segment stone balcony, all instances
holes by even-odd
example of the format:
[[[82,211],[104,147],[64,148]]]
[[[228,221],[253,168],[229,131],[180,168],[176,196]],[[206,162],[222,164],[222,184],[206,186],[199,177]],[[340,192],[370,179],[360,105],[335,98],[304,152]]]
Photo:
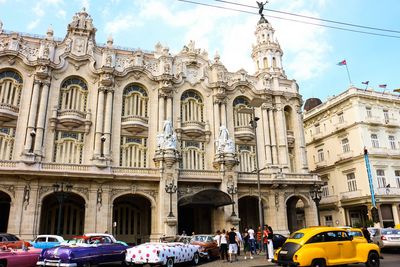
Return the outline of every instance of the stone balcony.
[[[139,133],[148,130],[149,125],[148,124],[148,118],[134,115],[129,115],[131,116],[123,116],[122,119],[121,123],[121,127],[129,132],[134,133]]]
[[[332,204],[337,203],[339,199],[338,195],[327,195],[329,196],[325,196],[321,198],[320,204],[323,205],[328,204]]]
[[[366,120],[366,123],[373,125],[378,125],[384,123],[384,119],[381,118],[376,116],[372,116],[370,117],[366,117],[365,122]]]
[[[340,195],[340,200],[343,200],[357,198],[362,197],[362,193],[361,190],[355,190],[357,191],[341,192]]]
[[[375,189],[375,195],[384,196],[400,196],[400,188],[394,187],[386,188],[386,187],[384,188],[379,188]]]
[[[295,140],[294,131],[290,130],[287,130],[287,140],[288,146],[289,148],[293,148],[295,143]]]
[[[354,152],[351,150],[343,153],[341,153],[337,155],[338,157],[338,161],[344,160],[354,157]]]
[[[317,169],[319,168],[323,168],[327,166],[327,161],[325,160],[321,160],[323,161],[315,162],[315,165]]]
[[[179,173],[179,181],[193,181],[195,180],[205,182],[218,182],[218,183],[222,181],[222,174],[220,171],[208,170],[180,170]]]
[[[313,184],[316,182],[321,182],[320,178],[316,175],[311,174],[291,173],[260,173],[260,184],[268,184],[274,186],[282,185],[287,184]],[[238,183],[243,184],[257,184],[257,173],[238,172]]]
[[[340,122],[335,125],[335,129],[336,131],[340,131],[346,128],[348,124],[347,121],[343,121],[341,122]]]
[[[236,138],[242,141],[250,141],[254,139],[255,135],[254,136],[254,131],[252,127],[248,125],[244,125],[246,126],[235,126],[234,130],[235,132],[235,138]]]
[[[207,134],[206,123],[198,121],[187,121],[185,122],[181,122],[180,126],[180,130],[185,134],[190,137],[199,137],[204,135]]]
[[[0,121],[6,122],[9,121],[14,120],[18,118],[19,108],[19,107],[10,104],[2,103],[0,105]]]
[[[58,112],[58,122],[66,127],[78,127],[84,124],[86,120],[86,113],[81,111],[75,110],[63,110]]]

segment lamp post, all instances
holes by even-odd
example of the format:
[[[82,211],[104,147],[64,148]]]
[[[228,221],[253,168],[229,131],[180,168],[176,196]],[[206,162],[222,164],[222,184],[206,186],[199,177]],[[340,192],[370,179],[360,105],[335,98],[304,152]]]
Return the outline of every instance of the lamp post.
[[[260,98],[254,98],[249,104],[250,108],[243,108],[237,111],[240,113],[249,114],[253,117],[252,118],[249,123],[252,129],[254,134],[255,146],[255,158],[257,178],[258,200],[259,219],[260,227],[262,228],[264,224],[264,221],[262,207],[261,189],[260,178],[260,172],[258,154],[257,133],[256,128],[257,130],[257,123],[259,120],[259,118],[255,116],[255,107],[260,107],[263,102],[264,104],[265,100]]]
[[[170,183],[165,186],[165,189],[168,194],[170,194],[170,209],[168,217],[170,217],[168,218],[174,217],[172,210],[172,194],[176,193],[177,189],[177,186],[173,184],[175,183],[172,180]]]
[[[231,186],[228,186],[227,189],[228,193],[231,194],[232,198],[232,210],[231,217],[233,217],[237,216],[235,212],[234,201],[234,195],[237,194],[238,191],[237,186],[236,188],[232,182]]]
[[[31,146],[29,150],[29,153],[33,153],[34,147],[34,141],[36,134],[36,132],[33,128],[31,132],[30,131],[31,141]]]
[[[68,191],[69,193],[71,191],[73,186],[69,183],[68,183],[60,182],[62,183],[57,183],[53,184],[53,190],[56,195],[59,205],[58,217],[57,228],[57,235],[61,235],[61,222],[62,210],[64,202],[68,195]]]
[[[106,141],[106,137],[103,135],[102,134],[100,141],[101,139],[101,150],[100,157],[104,158],[102,157],[104,157],[104,142]]]
[[[318,222],[318,226],[320,226],[320,217],[319,206],[322,196],[322,191],[320,186],[316,184],[314,184],[310,191],[311,198],[312,198],[316,205],[317,210]]]

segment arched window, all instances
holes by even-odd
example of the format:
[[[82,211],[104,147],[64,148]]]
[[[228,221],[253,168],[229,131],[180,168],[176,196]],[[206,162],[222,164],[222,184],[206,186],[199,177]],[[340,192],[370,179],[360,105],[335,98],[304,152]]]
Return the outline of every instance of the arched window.
[[[293,114],[292,109],[290,106],[286,106],[284,109],[285,120],[286,126],[286,130],[293,130],[293,123],[292,118]]]
[[[54,152],[53,161],[58,163],[75,164],[82,164],[82,156],[84,144],[84,133],[74,132],[57,131],[56,133],[55,148]]]
[[[21,76],[17,73],[11,70],[8,70],[0,72],[0,105],[7,105],[8,107],[12,107],[17,108],[19,107],[21,91],[23,83]]]
[[[234,126],[236,127],[240,127],[244,126],[248,127],[251,119],[251,114],[243,113],[244,112],[239,112],[239,110],[245,108],[249,108],[249,100],[246,98],[242,96],[238,96],[240,97],[235,98],[233,102],[234,116]]]
[[[274,56],[272,59],[272,65],[275,69],[277,66],[276,58]]]
[[[139,85],[133,84],[134,85],[129,85],[125,88],[123,93],[122,112],[123,117],[131,116],[135,116],[147,118],[148,114],[147,115],[148,96],[147,92],[141,87]]]
[[[15,129],[13,128],[4,127],[0,128],[0,160],[12,160],[12,156],[15,138]]]
[[[60,99],[59,106],[60,111],[68,110],[72,110],[82,112],[86,112],[88,89],[87,84],[82,79],[77,77],[72,77],[74,78],[69,78],[62,83],[61,88],[61,95]]]
[[[236,148],[238,152],[238,156],[239,162],[240,172],[252,172],[256,169],[255,160],[255,146],[253,145],[248,145],[240,144],[236,146]]]
[[[181,99],[181,118],[182,122],[204,122],[203,117],[203,102],[202,98],[199,93],[193,90],[187,90],[182,94]]]
[[[267,68],[268,68],[268,61],[267,57],[264,57],[263,60],[263,64],[264,66],[262,67]]]
[[[182,168],[185,169],[200,170],[204,170],[205,168],[205,146],[204,142],[192,141],[182,141]]]
[[[147,168],[147,138],[135,137],[122,136],[121,139],[120,162],[120,166],[125,167]]]

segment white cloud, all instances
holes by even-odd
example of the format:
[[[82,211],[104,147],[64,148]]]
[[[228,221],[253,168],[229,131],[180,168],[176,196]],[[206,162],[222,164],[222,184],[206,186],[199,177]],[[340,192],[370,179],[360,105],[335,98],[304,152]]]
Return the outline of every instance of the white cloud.
[[[33,9],[34,14],[39,17],[45,16],[44,15],[45,13],[43,5],[39,2],[38,1]]]
[[[62,9],[60,9],[59,11],[58,9],[57,15],[62,18],[66,18],[66,11]]]
[[[129,30],[127,29],[132,29],[136,26],[140,25],[143,23],[136,19],[131,15],[126,15],[128,16],[120,16],[111,21],[107,22],[105,26],[105,32],[108,34],[113,33],[111,34],[115,34],[119,32]]]
[[[40,21],[39,17],[38,19],[36,19],[30,22],[27,27],[28,30],[31,30],[37,27]]]
[[[83,0],[81,1],[82,7],[82,8],[86,8],[86,10],[89,10],[90,8],[90,0]]]

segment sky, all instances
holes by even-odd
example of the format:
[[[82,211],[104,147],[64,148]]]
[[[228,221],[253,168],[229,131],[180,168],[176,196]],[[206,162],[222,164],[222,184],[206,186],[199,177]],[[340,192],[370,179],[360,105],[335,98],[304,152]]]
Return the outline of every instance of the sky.
[[[230,72],[234,72],[242,68],[253,74],[254,64],[251,58],[251,52],[255,39],[254,32],[259,18],[256,0],[231,0],[230,2],[252,6],[255,8],[239,6],[213,0],[192,0],[202,3],[244,10],[253,14],[205,6],[174,0],[35,0],[0,0],[0,19],[5,30],[44,35],[51,24],[56,37],[65,37],[67,26],[71,21],[73,15],[84,7],[92,17],[97,30],[96,43],[103,44],[111,34],[114,40],[114,45],[152,51],[158,42],[169,47],[172,53],[177,53],[191,40],[195,41],[196,47],[208,51],[210,60],[218,50],[222,62]],[[357,87],[364,88],[363,81],[369,81],[369,87],[377,91],[383,91],[378,84],[387,84],[386,93],[400,87],[400,33],[382,32],[373,32],[399,36],[399,38],[391,38],[344,31],[278,19],[269,16],[290,17],[264,10],[264,14],[275,30],[275,34],[284,52],[283,65],[289,79],[295,79],[298,83],[304,100],[311,97],[317,97],[324,101],[331,96],[339,94],[348,88],[350,84],[345,66],[336,65],[339,61],[346,60],[352,84]],[[400,31],[400,20],[398,16],[400,0],[269,0],[265,8],[355,24]]]

